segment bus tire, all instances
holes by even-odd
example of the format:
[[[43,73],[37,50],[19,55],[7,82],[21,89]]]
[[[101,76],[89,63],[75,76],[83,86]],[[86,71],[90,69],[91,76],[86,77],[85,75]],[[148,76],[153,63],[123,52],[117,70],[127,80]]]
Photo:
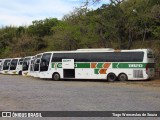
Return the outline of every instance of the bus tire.
[[[117,78],[115,74],[113,73],[109,73],[107,76],[107,80],[110,82],[112,82],[116,81]]]
[[[55,73],[52,75],[52,79],[56,81],[60,80],[60,76],[59,73]]]
[[[22,71],[18,71],[20,72],[17,74],[22,75]]]
[[[127,81],[128,80],[128,76],[124,73],[120,73],[122,74],[119,74],[118,79],[120,81]]]

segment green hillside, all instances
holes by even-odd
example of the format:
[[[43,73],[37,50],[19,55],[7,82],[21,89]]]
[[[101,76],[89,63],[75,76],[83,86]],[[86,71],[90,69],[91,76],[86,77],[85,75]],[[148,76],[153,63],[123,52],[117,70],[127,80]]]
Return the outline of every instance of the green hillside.
[[[64,16],[62,20],[59,20],[55,18],[47,18],[43,20],[37,20],[33,21],[31,25],[27,26],[21,26],[17,27],[13,26],[7,26],[0,29],[0,58],[11,57],[16,57],[29,55],[33,55],[37,53],[45,51],[62,50],[71,50],[81,48],[102,48],[107,47],[117,49],[124,49],[147,48],[152,48],[156,54],[157,67],[159,63],[160,53],[160,0],[125,0],[122,2],[114,2],[118,0],[111,0],[110,4],[105,4],[96,10],[89,10],[85,7],[81,7],[76,9],[71,13]]]

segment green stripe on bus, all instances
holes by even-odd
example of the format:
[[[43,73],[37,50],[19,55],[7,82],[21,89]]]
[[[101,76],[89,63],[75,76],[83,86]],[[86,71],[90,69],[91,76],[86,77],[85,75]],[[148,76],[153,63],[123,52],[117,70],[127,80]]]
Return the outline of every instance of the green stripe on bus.
[[[97,68],[103,68],[104,63],[98,63],[96,67]]]
[[[55,64],[56,63],[52,63],[52,68],[54,68]]]
[[[75,68],[90,68],[90,63],[75,63]],[[62,63],[52,63],[52,68],[62,68]]]
[[[57,68],[62,68],[62,63],[58,63],[57,66]]]
[[[150,68],[154,68],[154,65],[156,64],[152,63],[116,63],[112,63],[112,68],[146,68],[146,65],[148,64],[149,69]],[[91,64],[89,63],[75,63],[75,68],[91,68]],[[62,63],[52,63],[52,68],[56,68],[54,67],[58,68],[62,68]],[[98,63],[96,67],[96,68],[100,69],[98,68],[103,68],[103,65],[106,63]]]
[[[52,63],[52,68],[62,68],[62,63]]]
[[[146,65],[148,64],[144,63],[112,63],[112,68],[146,68]]]
[[[94,69],[94,74],[99,74],[99,69]]]
[[[75,63],[75,68],[90,68],[90,63]]]

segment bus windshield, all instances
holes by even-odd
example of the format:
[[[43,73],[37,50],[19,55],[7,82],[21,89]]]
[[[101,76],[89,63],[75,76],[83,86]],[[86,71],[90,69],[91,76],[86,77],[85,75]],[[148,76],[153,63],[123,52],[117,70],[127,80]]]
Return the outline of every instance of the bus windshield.
[[[10,66],[10,70],[16,70],[17,65],[18,61],[18,59],[13,59],[11,62]]]
[[[22,70],[25,71],[27,71],[29,67],[29,62],[31,58],[25,58],[23,62]]]
[[[41,71],[47,71],[49,66],[51,55],[51,53],[46,53],[45,55],[44,53],[41,59],[40,70]]]
[[[22,65],[23,64],[23,60],[25,59],[20,59],[19,61],[19,65]]]
[[[40,59],[42,55],[37,55],[37,58],[36,56],[34,63],[35,61],[34,66],[34,71],[39,71],[39,67],[41,59],[40,61]]]
[[[11,60],[5,60],[3,66],[3,70],[8,70],[9,69],[9,65]]]

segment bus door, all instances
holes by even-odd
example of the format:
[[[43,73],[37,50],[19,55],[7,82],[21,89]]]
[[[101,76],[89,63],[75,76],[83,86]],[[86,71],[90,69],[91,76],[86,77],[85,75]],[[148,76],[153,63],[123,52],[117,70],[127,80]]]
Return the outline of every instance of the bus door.
[[[34,70],[34,75],[32,76],[37,77],[38,77],[38,76],[40,69],[40,63],[41,59],[39,58],[38,57],[35,61],[34,65],[34,69],[33,72]]]
[[[75,78],[75,70],[74,63],[74,59],[62,59],[62,64],[63,74],[64,78]]]

